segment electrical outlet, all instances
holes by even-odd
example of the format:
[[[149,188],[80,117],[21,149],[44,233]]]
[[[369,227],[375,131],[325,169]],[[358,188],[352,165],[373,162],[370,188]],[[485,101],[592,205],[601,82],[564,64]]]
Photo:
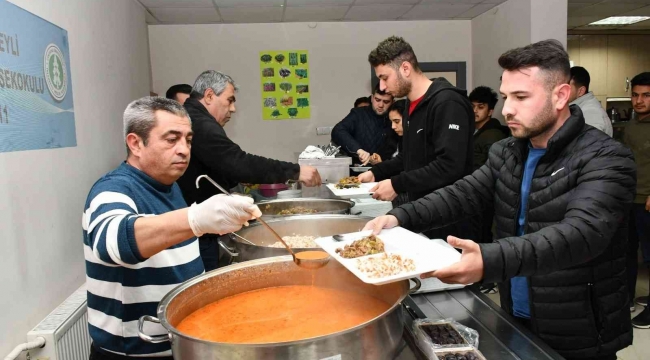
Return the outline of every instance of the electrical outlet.
[[[317,127],[317,135],[330,135],[331,133],[332,127],[330,126],[326,127]]]

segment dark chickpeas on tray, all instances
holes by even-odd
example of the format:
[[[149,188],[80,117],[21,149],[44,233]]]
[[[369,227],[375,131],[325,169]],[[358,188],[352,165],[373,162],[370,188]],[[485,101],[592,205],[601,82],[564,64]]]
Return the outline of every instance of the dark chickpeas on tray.
[[[442,355],[438,355],[438,359],[441,360],[476,360],[483,359],[474,352],[472,351],[463,351],[465,352],[460,352],[450,353]]]
[[[419,325],[424,332],[431,340],[434,344],[443,345],[468,345],[467,341],[462,337],[460,333],[449,324],[436,324],[434,325]]]

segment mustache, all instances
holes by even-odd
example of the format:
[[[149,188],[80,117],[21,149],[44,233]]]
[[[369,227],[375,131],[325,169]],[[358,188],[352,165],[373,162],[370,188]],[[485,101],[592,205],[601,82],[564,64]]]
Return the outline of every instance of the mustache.
[[[505,116],[505,122],[521,123],[518,119],[511,115],[509,115]]]

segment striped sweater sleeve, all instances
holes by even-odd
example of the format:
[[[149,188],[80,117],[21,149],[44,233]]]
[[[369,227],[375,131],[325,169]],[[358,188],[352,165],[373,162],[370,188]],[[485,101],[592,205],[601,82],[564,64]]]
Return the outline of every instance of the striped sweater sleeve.
[[[135,238],[134,224],[137,219],[142,216],[138,211],[128,186],[119,182],[100,182],[93,187],[88,198],[82,219],[82,224],[84,232],[84,243],[91,248],[94,255],[100,262],[106,265],[121,266],[137,264],[145,260],[139,252]]]

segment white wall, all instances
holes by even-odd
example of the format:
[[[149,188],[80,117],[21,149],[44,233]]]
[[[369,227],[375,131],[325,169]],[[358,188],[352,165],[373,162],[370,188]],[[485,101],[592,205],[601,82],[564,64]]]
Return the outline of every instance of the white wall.
[[[472,70],[471,21],[451,21],[312,23],[313,29],[306,23],[203,25],[149,25],[149,37],[154,91],[163,95],[168,87],[177,83],[192,83],[203,70],[212,69],[231,75],[241,88],[237,96],[237,113],[225,128],[229,136],[245,150],[257,154],[288,161],[295,161],[295,154],[310,144],[327,144],[331,137],[316,135],[316,126],[332,126],[347,115],[355,99],[370,94],[370,67],[367,61],[368,54],[382,40],[391,35],[402,36],[412,45],[420,62],[447,61],[467,61],[468,86],[471,86]],[[310,58],[311,119],[264,121],[261,114],[261,95],[259,70],[259,51],[275,49],[308,49]]]
[[[498,93],[502,71],[498,64],[498,59],[501,54],[510,49],[527,45],[531,43],[550,38],[558,39],[566,48],[567,40],[567,19],[568,7],[567,0],[510,0],[471,20],[472,32],[473,86],[483,85],[491,87]],[[502,101],[499,101],[495,110],[494,117],[501,119]]]
[[[566,49],[567,43],[568,2],[567,0],[531,0],[531,42],[535,42],[547,39],[556,39],[560,41]]]
[[[530,0],[510,0],[471,20],[472,22],[473,74],[473,86],[489,86],[498,93],[500,85],[500,78],[502,71],[497,61],[500,55],[510,49],[530,44],[531,35],[530,18],[531,5]],[[502,101],[499,102],[493,116],[502,120],[501,112]]]
[[[27,332],[86,280],[82,246],[81,216],[86,196],[93,183],[103,174],[119,164],[125,157],[122,135],[122,114],[129,101],[149,94],[150,78],[147,29],[144,10],[132,0],[93,1],[81,0],[10,0],[15,4],[67,30],[69,34],[72,84],[74,99],[77,146],[69,148],[0,153],[0,246],[3,255],[0,264],[1,308],[0,335],[0,356],[4,357],[16,345],[25,341]]]

